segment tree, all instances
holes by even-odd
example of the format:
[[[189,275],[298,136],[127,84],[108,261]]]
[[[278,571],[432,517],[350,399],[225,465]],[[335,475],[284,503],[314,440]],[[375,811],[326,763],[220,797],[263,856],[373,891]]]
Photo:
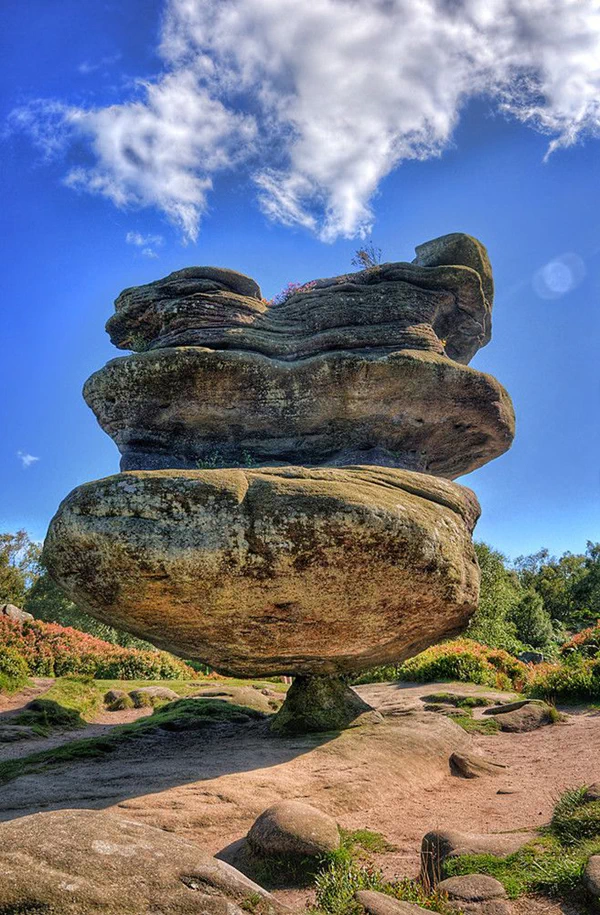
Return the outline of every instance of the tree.
[[[466,635],[493,648],[500,648],[515,653],[523,649],[517,634],[517,625],[512,621],[511,616],[522,596],[522,590],[518,576],[511,569],[507,568],[507,560],[503,555],[486,544],[478,542],[475,547],[481,571],[481,582],[479,606],[471,621]]]
[[[518,639],[526,645],[536,649],[549,649],[554,639],[554,630],[551,619],[544,606],[544,602],[539,593],[532,589],[524,592],[518,602],[509,613],[509,618],[515,625]]]
[[[573,602],[579,609],[580,614],[585,615],[587,624],[594,624],[600,617],[600,543],[594,543],[588,540],[586,552],[583,563],[583,574],[579,576],[573,585]]]
[[[580,584],[594,563],[592,557],[588,555],[589,564],[586,568],[586,556],[567,552],[558,559],[550,555],[546,548],[530,556],[521,556],[516,559],[514,565],[522,585],[526,589],[533,589],[539,594],[550,617],[561,622],[568,628],[578,629],[590,623],[587,602],[589,595]],[[600,610],[600,599],[598,605]]]
[[[11,603],[22,606],[27,591],[35,581],[39,573],[40,546],[32,541],[24,530],[19,530],[15,534],[9,533],[0,534],[0,604]]]

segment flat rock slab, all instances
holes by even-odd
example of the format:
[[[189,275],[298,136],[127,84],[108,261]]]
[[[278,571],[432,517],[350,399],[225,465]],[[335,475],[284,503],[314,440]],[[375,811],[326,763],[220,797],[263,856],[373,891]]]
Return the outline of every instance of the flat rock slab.
[[[252,901],[252,910],[271,915],[282,915],[289,910],[271,895],[230,866],[207,855],[198,846],[153,827],[110,814],[79,810],[66,810],[25,817],[0,826],[0,910],[6,911],[59,913],[63,915],[137,915],[141,912],[166,911],[175,915],[242,915]]]
[[[221,672],[253,677],[280,674],[334,675],[398,661],[462,630],[477,605],[479,572],[470,535],[480,509],[472,491],[436,477],[388,468],[357,467],[341,469],[283,468],[129,472],[80,486],[64,500],[51,524],[43,551],[48,570],[77,604],[102,621],[123,628],[173,653],[201,660]]]

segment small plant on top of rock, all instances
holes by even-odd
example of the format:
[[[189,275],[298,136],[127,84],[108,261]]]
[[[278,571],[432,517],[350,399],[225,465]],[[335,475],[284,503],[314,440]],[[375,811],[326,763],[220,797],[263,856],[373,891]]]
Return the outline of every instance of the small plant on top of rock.
[[[382,249],[370,242],[356,250],[351,261],[352,266],[360,270],[375,269],[380,266],[382,257]]]
[[[310,281],[305,283],[292,282],[288,282],[282,290],[271,299],[267,301],[267,304],[271,306],[276,305],[281,305],[294,295],[301,293],[307,293],[316,287],[316,281]]]

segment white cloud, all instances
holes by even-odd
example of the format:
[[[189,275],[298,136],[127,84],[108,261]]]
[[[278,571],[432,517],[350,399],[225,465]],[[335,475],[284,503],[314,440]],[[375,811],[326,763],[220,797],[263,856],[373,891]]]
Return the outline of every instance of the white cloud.
[[[41,459],[26,452],[20,450],[17,452],[17,456],[21,462],[24,469],[28,469],[32,465]]]
[[[161,246],[164,242],[163,236],[150,234],[145,236],[136,231],[129,231],[126,236],[126,243],[141,249],[140,253],[144,256],[150,258],[158,258],[158,254],[155,248]]]
[[[215,173],[244,164],[252,171],[261,207],[270,218],[317,232],[324,240],[368,232],[372,219],[370,203],[382,179],[403,161],[439,155],[450,140],[462,107],[470,98],[487,96],[499,109],[549,135],[549,153],[600,132],[600,6],[596,0],[309,0],[166,0],[160,48],[165,70],[154,80],[140,85],[136,98],[107,108],[83,109],[52,103],[19,111],[15,116],[49,154],[74,137],[86,139],[95,161],[69,171],[68,185],[106,196],[119,206],[133,204],[158,206],[188,239],[195,239]]]

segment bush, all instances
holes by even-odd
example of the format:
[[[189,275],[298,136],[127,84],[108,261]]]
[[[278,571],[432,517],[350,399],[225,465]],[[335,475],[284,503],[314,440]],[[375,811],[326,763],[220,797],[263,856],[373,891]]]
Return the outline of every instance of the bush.
[[[10,692],[14,692],[25,686],[28,680],[29,670],[27,663],[24,657],[15,648],[0,646],[0,691]]]
[[[537,665],[532,671],[527,691],[528,695],[553,701],[596,701],[600,699],[600,660],[587,660],[575,657],[569,662]]]
[[[600,649],[600,624],[596,625],[585,629],[580,632],[562,645],[560,649],[560,655],[566,659],[575,656],[582,658],[596,658]]]
[[[500,689],[514,689],[521,691],[527,683],[529,676],[529,668],[505,651],[497,649],[492,649],[469,639],[458,639],[453,641],[430,647],[420,654],[406,661],[400,668],[398,679],[421,682],[434,682],[440,680],[452,680],[475,683]]]
[[[52,676],[85,675],[100,679],[115,680],[144,679],[160,680],[165,679],[194,679],[196,674],[186,663],[164,652],[124,648],[83,633],[75,629],[37,620],[27,621],[22,624],[7,618],[0,618],[0,645],[3,651],[10,650],[21,656],[26,665],[26,673],[37,676]]]

